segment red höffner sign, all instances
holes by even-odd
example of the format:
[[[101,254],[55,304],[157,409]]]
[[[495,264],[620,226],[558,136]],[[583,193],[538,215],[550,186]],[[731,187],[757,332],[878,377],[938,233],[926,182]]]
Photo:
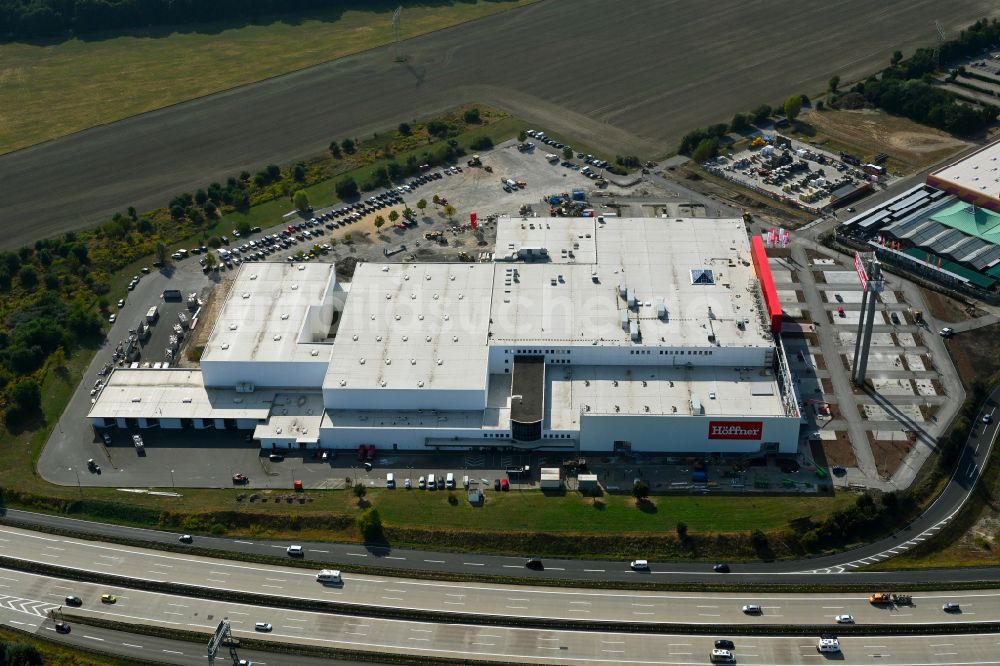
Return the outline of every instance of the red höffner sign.
[[[762,421],[709,421],[708,439],[735,440],[759,440],[762,436]]]

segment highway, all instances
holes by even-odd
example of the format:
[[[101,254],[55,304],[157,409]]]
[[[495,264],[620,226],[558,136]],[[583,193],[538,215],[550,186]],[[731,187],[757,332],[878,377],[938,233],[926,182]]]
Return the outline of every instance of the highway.
[[[130,624],[152,625],[209,633],[222,617],[229,617],[235,637],[357,650],[479,660],[557,664],[627,663],[642,664],[704,664],[715,638],[727,637],[735,641],[739,664],[809,664],[821,659],[813,636],[783,637],[716,635],[641,634],[565,631],[389,620],[244,605],[138,591],[42,577],[9,570],[0,570],[4,594],[0,595],[0,619],[13,626],[67,641],[102,643],[100,647],[143,659],[154,658],[182,664],[204,661],[204,646],[95,628],[70,620],[70,634],[55,634],[52,620],[44,617],[70,593],[82,598],[83,606],[66,612]],[[1000,635],[986,634],[928,636],[924,637],[842,636],[844,664],[999,664],[996,648]],[[318,663],[322,662],[240,650],[239,656],[265,664]],[[119,595],[116,604],[101,604],[99,596],[107,591]],[[270,622],[273,631],[264,633],[253,630],[256,622]]]
[[[120,577],[123,590],[136,580],[164,582],[195,588],[246,592],[274,599],[274,605],[295,605],[297,600],[315,600],[348,604],[362,614],[377,608],[464,615],[616,622],[639,624],[761,624],[833,624],[835,615],[850,614],[861,624],[930,625],[1000,621],[1000,590],[966,591],[961,593],[929,592],[915,594],[913,607],[876,607],[867,602],[867,592],[811,594],[734,592],[716,593],[605,590],[490,584],[471,582],[417,580],[390,577],[345,574],[343,586],[325,586],[314,579],[317,570],[244,563],[45,535],[4,527],[0,529],[0,556],[44,563],[79,572],[92,572]],[[741,612],[744,604],[761,604],[763,613],[752,617]],[[940,607],[947,601],[960,601],[961,613],[944,613]],[[120,589],[104,589],[108,592],[126,594]]]

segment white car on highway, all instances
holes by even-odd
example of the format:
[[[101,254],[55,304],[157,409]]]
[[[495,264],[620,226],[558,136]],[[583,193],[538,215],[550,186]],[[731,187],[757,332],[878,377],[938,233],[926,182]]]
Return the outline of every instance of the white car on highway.
[[[630,563],[630,569],[637,571],[649,571],[649,566],[648,561],[644,559],[635,560]]]
[[[849,615],[835,615],[835,621],[839,624],[853,624],[854,620],[853,616]]]

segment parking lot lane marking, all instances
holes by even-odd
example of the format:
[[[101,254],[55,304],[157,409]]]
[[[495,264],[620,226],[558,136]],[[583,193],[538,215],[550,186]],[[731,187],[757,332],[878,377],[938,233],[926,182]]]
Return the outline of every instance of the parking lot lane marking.
[[[132,644],[127,643],[123,643],[120,645],[127,647],[129,647],[137,649],[144,649],[143,646]]]

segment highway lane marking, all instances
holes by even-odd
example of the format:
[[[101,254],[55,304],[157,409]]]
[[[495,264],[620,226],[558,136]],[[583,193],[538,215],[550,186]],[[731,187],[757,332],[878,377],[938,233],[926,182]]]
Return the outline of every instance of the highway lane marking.
[[[131,648],[140,649],[144,649],[143,646],[133,644],[125,643],[121,643],[122,646],[131,647]]]
[[[719,617],[722,615],[720,614],[711,614],[699,613],[699,616],[706,617]]]
[[[346,552],[348,553],[344,553],[349,556],[362,557],[366,557],[369,555],[366,553],[356,553]]]
[[[568,603],[573,604],[584,604],[589,605],[593,603],[589,601],[571,601]]]
[[[281,628],[291,629],[300,631],[304,628],[303,627],[297,626],[281,625]]]
[[[52,585],[53,589],[70,590],[70,592],[73,588],[65,586],[56,585]],[[14,580],[12,579],[5,579],[8,580]]]
[[[506,564],[501,566],[504,568],[515,568],[519,569],[523,567],[520,565],[510,565]]]
[[[946,644],[931,644],[928,646],[934,648],[937,647],[952,647],[955,645],[953,644],[950,643]]]
[[[106,640],[104,639],[99,637],[95,637],[87,635],[83,635],[84,638],[97,641],[103,642]]]
[[[626,642],[624,641],[608,641],[602,640],[601,643],[604,644],[623,644]]]
[[[229,614],[232,615],[242,615],[246,616],[250,614],[249,613],[243,612],[234,611],[230,611]]]
[[[400,601],[404,600],[402,598],[394,597],[390,597],[382,596],[384,597],[380,597],[384,600],[389,600]]]
[[[283,586],[265,584],[261,584],[261,587],[264,587],[276,589],[283,589]]]
[[[181,655],[185,654],[182,652],[171,650],[165,649],[160,650],[165,653],[180,655]]]
[[[530,599],[526,598],[507,598],[508,601],[523,602],[530,601]]]
[[[305,622],[307,621],[307,618],[285,618],[286,621]]]
[[[63,551],[66,549],[62,547],[49,546],[45,546],[44,549],[49,549]]]
[[[527,609],[527,607],[517,606],[505,606],[505,608],[512,610],[522,610]]]
[[[502,638],[502,636],[498,635],[480,634],[479,637],[484,638]]]
[[[226,581],[219,579],[206,579],[207,582],[219,583],[222,584],[226,583]]]
[[[842,609],[845,607],[839,606],[824,606],[821,608],[826,609]]]
[[[309,552],[313,552],[320,553],[328,554],[329,552],[328,550],[310,549],[309,548]]]
[[[547,567],[548,570],[555,571],[565,571],[565,568],[557,567]]]
[[[384,588],[385,593],[386,592],[395,593],[405,593],[405,590],[396,589]]]
[[[187,608],[190,607],[184,604],[168,603],[169,606],[180,607]]]
[[[418,633],[432,633],[432,630],[428,629],[421,629],[411,628],[410,631]]]
[[[219,575],[228,576],[232,574],[225,572],[213,571],[208,572],[213,575]]]
[[[654,607],[654,604],[650,604],[633,603],[630,605],[634,606],[641,607]]]
[[[446,593],[445,596],[454,597],[464,598],[465,594],[457,593]]]
[[[179,616],[184,615],[184,614],[180,612],[170,611],[163,611],[164,614],[178,615]]]
[[[655,615],[655,612],[647,611],[633,611],[633,614],[642,615]]]
[[[471,642],[471,646],[472,645],[495,646],[496,644],[495,643],[475,642]]]
[[[270,578],[266,578],[264,579],[270,581],[275,582],[288,582],[284,579]]]
[[[246,545],[254,545],[254,542],[249,542],[236,540],[232,542],[234,543]]]
[[[408,558],[397,556],[385,556],[385,559],[400,560],[404,561]],[[327,552],[325,551],[317,551],[320,552]]]
[[[363,632],[343,632],[347,635],[352,635],[367,636],[367,633]]]
[[[622,654],[626,651],[622,650],[612,650],[602,649],[601,652],[606,653]]]
[[[155,562],[150,564],[150,566],[164,567],[169,568],[175,568],[171,565],[163,563],[157,563]]]
[[[408,637],[408,640],[415,641],[427,641],[431,640],[429,638],[415,637]]]
[[[445,604],[454,605],[464,605],[464,602],[448,601],[444,601],[443,603]]]
[[[464,562],[461,564],[468,566],[485,566],[485,563],[479,563],[471,562],[473,563],[468,562]]]
[[[604,573],[606,569],[585,569],[582,571],[587,572],[595,572]]]
[[[445,561],[441,560],[433,560],[425,559],[424,562],[427,563],[445,563]]]
[[[8,620],[9,623],[18,625],[23,626],[26,624],[24,623],[19,621],[13,620]]]
[[[884,649],[888,646],[882,645],[867,645],[863,646],[866,649]],[[814,647],[812,646],[800,646],[803,647]]]
[[[935,656],[953,656],[959,654],[956,652],[946,652],[944,653],[935,653],[934,657]]]

